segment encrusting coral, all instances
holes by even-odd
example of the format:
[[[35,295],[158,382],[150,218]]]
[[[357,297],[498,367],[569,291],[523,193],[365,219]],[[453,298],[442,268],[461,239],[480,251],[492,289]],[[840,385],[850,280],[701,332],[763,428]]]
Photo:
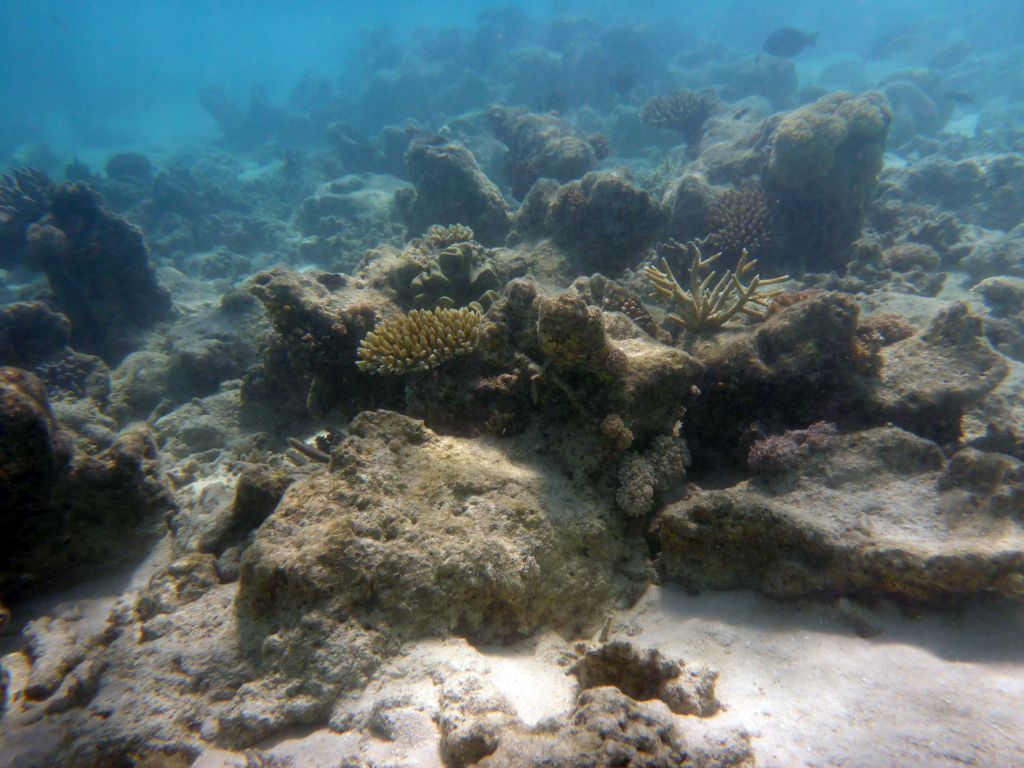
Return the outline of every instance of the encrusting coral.
[[[455,308],[461,306],[467,306],[480,312],[487,308],[498,296],[497,291],[503,284],[489,259],[482,254],[483,249],[470,242],[459,242],[445,248],[428,266],[427,270],[412,280],[411,285],[416,306],[423,307]]]
[[[761,320],[765,314],[754,306],[766,309],[770,295],[758,296],[757,291],[764,286],[778,284],[788,279],[788,275],[763,280],[759,275],[753,276],[745,286],[740,279],[756,266],[757,260],[751,260],[747,251],[743,249],[734,272],[728,269],[715,283],[716,272],[712,271],[703,277],[704,270],[720,257],[721,252],[704,259],[698,244],[691,242],[684,245],[672,242],[667,245],[672,250],[684,250],[693,259],[689,272],[689,289],[684,289],[676,279],[665,256],[661,260],[663,271],[649,265],[643,271],[651,281],[656,295],[670,299],[679,309],[680,315],[669,315],[669,319],[691,332],[722,326],[740,312]]]
[[[359,346],[357,365],[362,371],[373,373],[401,374],[432,369],[475,350],[481,315],[475,310],[466,308],[456,309],[439,308],[434,310],[413,310],[405,315],[400,315],[381,323],[369,333]]]

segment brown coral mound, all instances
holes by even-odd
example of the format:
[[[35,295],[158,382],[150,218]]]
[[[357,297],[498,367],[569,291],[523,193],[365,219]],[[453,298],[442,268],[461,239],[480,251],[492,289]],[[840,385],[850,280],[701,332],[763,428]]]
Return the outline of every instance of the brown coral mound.
[[[639,114],[641,121],[650,126],[674,130],[682,134],[688,144],[695,144],[700,138],[704,124],[711,114],[715,99],[711,92],[696,92],[686,89],[677,89],[664,96],[656,96],[648,100],[641,109]]]
[[[481,315],[472,309],[441,309],[433,310],[415,310],[383,322],[367,335],[359,346],[357,365],[361,370],[372,373],[404,374],[413,371],[432,369],[475,350]]]
[[[728,190],[714,200],[709,215],[710,233],[704,242],[712,253],[721,252],[730,260],[738,259],[744,250],[762,256],[769,251],[772,243],[772,217],[767,198],[759,187],[749,186],[740,189]]]

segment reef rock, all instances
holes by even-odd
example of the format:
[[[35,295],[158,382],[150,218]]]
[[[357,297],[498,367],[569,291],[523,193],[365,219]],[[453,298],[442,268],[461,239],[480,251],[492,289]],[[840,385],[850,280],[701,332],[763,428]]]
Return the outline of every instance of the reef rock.
[[[297,222],[302,234],[301,253],[308,260],[335,271],[350,272],[365,251],[381,243],[402,236],[392,221],[395,193],[403,183],[394,176],[370,173],[348,175],[320,185],[315,194],[303,200],[297,216]]]
[[[321,615],[336,623],[356,619],[365,627],[377,627],[401,638],[458,632],[478,641],[513,640],[548,622],[580,629],[602,605],[624,594],[623,568],[640,567],[626,536],[616,531],[612,511],[602,502],[580,496],[550,471],[523,456],[512,462],[496,445],[437,436],[413,419],[386,411],[361,413],[351,424],[351,435],[333,455],[329,470],[292,484],[243,557],[238,606],[246,620],[299,628],[304,616]],[[407,494],[408,483],[417,485],[415,497]]]
[[[624,268],[635,266],[643,251],[657,240],[668,220],[668,211],[646,191],[634,186],[627,174],[616,172],[590,172],[579,181],[562,186],[553,199],[547,212],[545,225],[553,240],[576,256],[577,272],[588,273],[600,271],[613,276]]]
[[[940,313],[924,331],[881,350],[881,379],[871,398],[881,417],[916,433],[942,441],[954,440],[960,437],[962,415],[969,406],[979,401],[1004,379],[1008,371],[1007,362],[992,349],[985,337],[982,319],[972,314],[965,303],[957,303]]]
[[[550,727],[508,732],[504,735],[493,752],[475,764],[483,768],[524,768],[541,764],[555,768],[578,768],[582,766],[609,768],[616,766],[659,768],[730,766],[749,768],[754,765],[754,757],[747,739],[738,738],[713,745],[702,745],[696,749],[677,730],[670,714],[648,702],[639,702],[612,686],[587,689],[580,693],[572,710],[556,730]]]
[[[141,546],[153,542],[159,534],[163,514],[174,508],[174,501],[160,471],[154,438],[148,428],[140,424],[124,430],[106,450],[74,455],[70,436],[59,427],[48,402],[43,383],[33,374],[14,368],[0,369],[0,487],[3,539],[3,568],[0,574],[0,592],[19,591],[42,583],[63,584],[75,578],[132,561]]]
[[[282,390],[304,387],[305,405],[313,413],[322,413],[337,403],[342,394],[365,380],[353,381],[359,374],[355,366],[356,355],[361,339],[373,328],[380,308],[392,306],[380,291],[365,287],[355,288],[350,277],[332,273],[295,273],[276,268],[255,276],[251,282],[251,290],[263,304],[268,318],[279,338],[279,347],[272,347],[264,357],[262,373],[251,372],[242,396],[284,400],[297,395]],[[252,381],[252,375],[259,376],[261,382]],[[275,380],[281,382],[281,388],[273,386]],[[273,354],[277,350],[284,351],[283,356]],[[277,370],[284,366],[291,371]]]
[[[495,107],[489,109],[488,118],[491,129],[509,147],[505,162],[505,175],[513,194],[522,199],[538,178],[551,178],[563,183],[579,178],[596,167],[598,159],[593,145],[585,139],[576,135],[567,124],[553,116],[530,113],[521,108]]]
[[[141,232],[104,209],[98,196],[86,185],[66,184],[51,191],[49,212],[27,229],[27,252],[29,261],[47,275],[58,307],[71,320],[71,341],[76,349],[98,355],[109,361],[118,361],[135,345],[137,332],[171,316],[171,297],[157,282]]]
[[[845,264],[850,246],[859,235],[864,207],[877,182],[892,116],[885,99],[877,94],[854,96],[840,92],[823,97],[814,103],[772,119],[766,126],[767,133],[763,145],[764,168],[763,183],[768,199],[776,200],[777,222],[780,249],[791,263],[817,271],[840,268]]]
[[[416,190],[400,190],[394,197],[400,213],[406,224],[408,238],[420,234],[432,225],[462,224],[471,228],[480,243],[491,246],[500,245],[511,228],[511,213],[499,190],[483,173],[471,152],[460,144],[436,138],[413,141],[406,155],[406,165]]]
[[[32,367],[65,350],[70,343],[70,324],[66,316],[54,311],[42,301],[17,302],[0,308],[0,365],[23,367]]]
[[[881,427],[836,438],[831,450],[808,454],[803,464],[772,482],[746,481],[728,489],[702,491],[667,507],[661,515],[659,568],[666,579],[695,587],[720,588],[755,587],[770,595],[791,598],[811,595],[876,597],[882,594],[922,604],[968,600],[980,594],[1024,595],[1024,490],[1021,486],[1021,461],[997,454],[958,453],[948,462],[936,444],[894,427]]]

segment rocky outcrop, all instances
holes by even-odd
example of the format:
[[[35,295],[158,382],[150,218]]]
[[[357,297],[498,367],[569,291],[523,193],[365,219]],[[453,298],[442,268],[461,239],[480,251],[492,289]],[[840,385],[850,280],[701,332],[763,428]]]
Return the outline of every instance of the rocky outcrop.
[[[356,619],[365,626],[389,626],[402,637],[459,633],[477,640],[511,640],[550,622],[582,626],[598,608],[626,588],[620,568],[640,566],[617,535],[609,535],[615,524],[610,510],[595,500],[584,501],[549,471],[535,465],[511,463],[499,448],[435,435],[414,420],[387,411],[362,413],[351,425],[352,436],[333,454],[331,470],[292,484],[274,514],[263,524],[243,559],[238,608],[246,620],[280,626],[299,626],[303,616],[318,614],[338,623]],[[417,483],[419,501],[399,495],[408,482]]]
[[[892,597],[919,603],[938,603],[968,600],[980,594],[1024,595],[1024,510],[1021,462],[1010,457],[964,449],[948,461],[936,444],[894,427],[881,427],[836,438],[831,450],[807,454],[800,466],[771,481],[746,481],[727,489],[701,491],[666,508],[661,516],[659,568],[665,579],[695,587],[721,588],[752,587],[777,597],[825,596]]]
[[[406,165],[416,190],[399,190],[395,198],[398,209],[407,226],[407,238],[419,235],[435,224],[441,225],[462,224],[471,228],[480,243],[490,246],[501,244],[510,229],[511,217],[509,207],[498,189],[481,170],[471,152],[459,143],[437,137],[414,141],[406,154]]]

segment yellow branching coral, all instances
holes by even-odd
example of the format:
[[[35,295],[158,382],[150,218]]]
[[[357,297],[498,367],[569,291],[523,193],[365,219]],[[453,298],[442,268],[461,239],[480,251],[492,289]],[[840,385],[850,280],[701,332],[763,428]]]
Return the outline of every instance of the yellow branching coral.
[[[720,257],[721,252],[704,259],[697,243],[686,243],[685,250],[692,259],[689,275],[689,289],[684,289],[677,281],[666,259],[661,260],[663,271],[648,265],[643,271],[651,281],[656,295],[670,299],[678,307],[679,315],[669,315],[669,319],[690,331],[698,331],[721,326],[740,313],[760,319],[764,317],[762,309],[766,308],[770,294],[756,295],[761,287],[785,282],[789,276],[783,276],[762,280],[759,275],[753,276],[745,286],[741,279],[756,266],[757,260],[750,260],[748,252],[743,249],[735,270],[728,270],[716,281],[715,270],[703,276],[704,271]]]
[[[467,308],[454,309],[440,308],[432,310],[415,310],[380,323],[361,342],[357,355],[357,365],[361,370],[372,373],[399,374],[432,369],[475,350],[481,316],[477,311]]]

